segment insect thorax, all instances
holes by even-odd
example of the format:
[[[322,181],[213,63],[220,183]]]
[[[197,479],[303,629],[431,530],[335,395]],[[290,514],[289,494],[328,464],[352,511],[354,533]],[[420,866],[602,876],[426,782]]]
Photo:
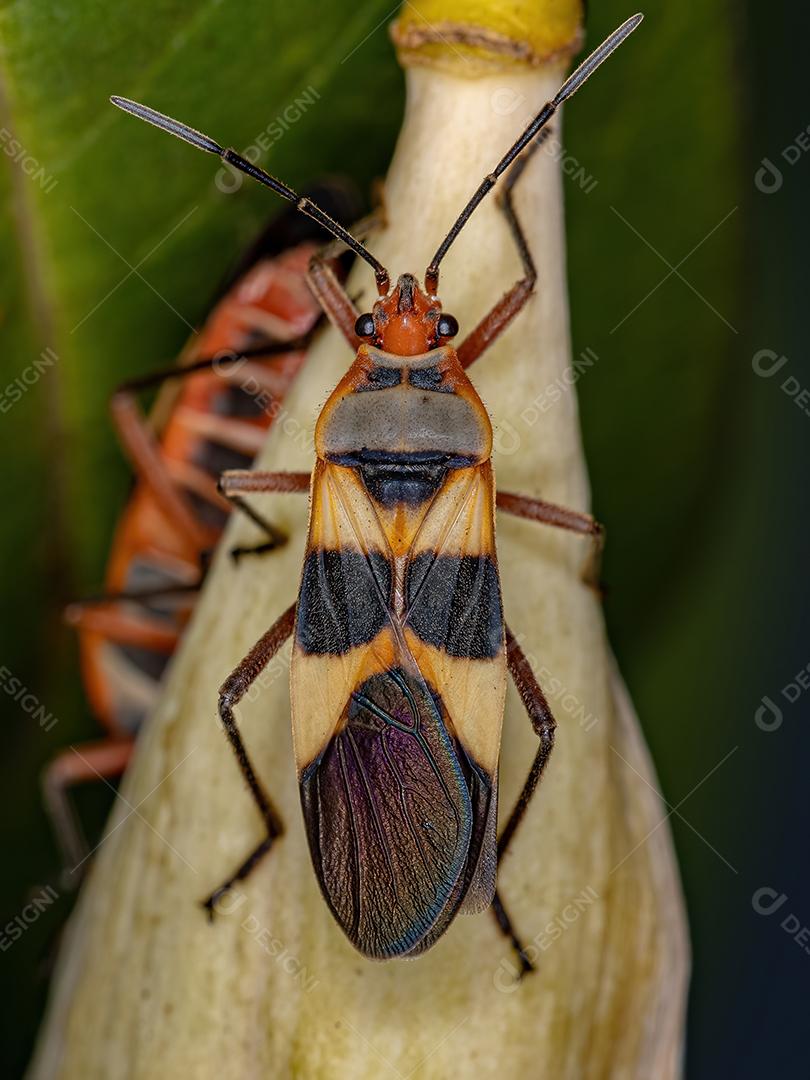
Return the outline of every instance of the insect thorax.
[[[454,350],[447,345],[417,356],[400,356],[363,344],[353,365],[324,407],[315,432],[317,454],[324,460],[359,469],[371,497],[386,506],[395,502],[422,503],[435,493],[449,470],[476,465],[490,458],[493,432],[484,406],[460,365]]]

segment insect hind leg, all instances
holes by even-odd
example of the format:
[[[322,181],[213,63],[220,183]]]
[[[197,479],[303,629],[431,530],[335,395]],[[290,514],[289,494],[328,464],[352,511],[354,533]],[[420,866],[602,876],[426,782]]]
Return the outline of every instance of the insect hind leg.
[[[545,696],[535,677],[528,660],[508,626],[506,630],[507,661],[510,673],[539,740],[539,746],[517,801],[498,839],[497,854],[499,867],[541,779],[553,748],[556,724]],[[519,979],[535,968],[511,921],[497,891],[492,906],[493,914],[502,933],[508,938],[516,952],[521,966]]]
[[[211,894],[202,901],[202,906],[207,910],[209,921],[213,921],[219,901],[239,882],[245,880],[270,850],[276,838],[276,835],[268,835],[248,856],[232,875],[218,886]]]
[[[515,952],[520,968],[517,979],[519,981],[526,975],[537,970],[529,956],[514,927],[510,917],[505,908],[499,892],[496,890],[490,909],[502,934],[506,937]]]
[[[240,769],[267,829],[267,836],[250,854],[230,877],[201,902],[211,920],[215,911],[215,905],[236,882],[245,880],[271,848],[274,842],[283,832],[283,824],[268,795],[258,778],[243,741],[233,712],[234,708],[261,674],[270,660],[293,632],[296,604],[292,604],[261,638],[226,680],[220,689],[219,704],[220,717]]]
[[[544,772],[554,746],[556,723],[546,698],[519,643],[507,625],[506,630],[507,661],[511,675],[539,741],[538,749],[516,803],[498,840],[498,857],[499,863],[510,844]]]

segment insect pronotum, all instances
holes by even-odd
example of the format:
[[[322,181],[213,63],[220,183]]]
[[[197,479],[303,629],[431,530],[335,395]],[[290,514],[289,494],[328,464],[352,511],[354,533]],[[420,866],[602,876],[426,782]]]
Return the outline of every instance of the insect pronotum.
[[[323,408],[316,425],[314,473],[234,472],[222,474],[221,491],[236,500],[251,492],[310,491],[309,533],[298,600],[283,613],[220,688],[219,715],[267,828],[267,838],[206,902],[210,912],[226,888],[245,878],[281,834],[282,824],[247,755],[233,709],[284,641],[292,634],[291,714],[301,799],[313,864],[326,902],[353,945],[370,958],[413,957],[432,946],[459,912],[475,913],[489,907],[530,969],[496,889],[497,866],[514,835],[551,752],[556,724],[531,668],[504,620],[494,541],[494,508],[590,536],[600,548],[603,530],[590,516],[529,497],[495,491],[491,463],[493,427],[466,372],[520,311],[535,286],[536,270],[511,199],[511,190],[552,115],[642,21],[635,14],[574,71],[480,184],[439,246],[425,273],[424,288],[407,272],[392,287],[387,270],[359,241],[307,198],[202,133],[135,102],[112,97],[114,104],[231,164],[295,204],[372,266],[379,294],[371,312],[360,314],[320,256],[310,262],[309,283],[333,323],[356,351],[355,359]],[[454,316],[442,312],[438,291],[440,262],[477,206],[506,171],[502,204],[521,258],[524,275],[455,349],[450,343],[460,329]],[[517,804],[497,835],[497,772],[507,673],[515,682],[540,744]]]

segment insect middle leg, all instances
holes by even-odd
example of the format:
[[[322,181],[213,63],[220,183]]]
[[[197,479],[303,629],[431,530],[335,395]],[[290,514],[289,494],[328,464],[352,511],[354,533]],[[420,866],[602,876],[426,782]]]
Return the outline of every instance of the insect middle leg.
[[[279,649],[292,634],[295,620],[295,604],[292,604],[262,637],[221,686],[219,694],[219,712],[224,729],[234,751],[240,769],[266,826],[267,836],[248,856],[232,875],[208,896],[202,903],[212,919],[216,903],[234,884],[247,878],[283,831],[282,822],[267,793],[257,777],[238,728],[233,710]]]
[[[605,532],[603,525],[589,514],[568,508],[536,498],[498,490],[496,497],[496,504],[498,508],[513,515],[590,537],[592,542],[590,554],[582,571],[582,580],[601,596],[602,592],[600,581],[601,558],[604,546]]]
[[[527,777],[512,811],[498,839],[497,854],[499,866],[522,820],[531,799],[541,779],[554,745],[556,723],[545,696],[523,651],[507,625],[506,630],[507,661],[510,673],[539,740],[539,745]],[[513,927],[500,896],[496,893],[492,909],[500,929],[513,945],[518,953],[521,963],[521,977],[534,968]]]
[[[222,474],[218,486],[219,492],[252,521],[267,528],[269,524],[244,500],[244,495],[249,493],[294,492],[303,493],[308,492],[310,483],[310,473],[253,471],[247,470],[231,470]],[[277,545],[272,541],[254,546],[238,546],[231,549],[231,556],[236,562],[245,555],[262,554],[273,549]]]

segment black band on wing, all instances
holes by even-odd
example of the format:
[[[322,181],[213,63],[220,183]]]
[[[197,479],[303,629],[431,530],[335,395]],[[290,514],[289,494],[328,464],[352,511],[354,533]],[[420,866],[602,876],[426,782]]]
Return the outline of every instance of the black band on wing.
[[[296,638],[305,653],[339,655],[359,645],[367,644],[382,630],[388,619],[388,604],[391,587],[391,570],[387,558],[379,552],[365,553],[344,549],[311,551],[305,561],[297,609]]]
[[[487,659],[498,655],[503,646],[503,624],[501,595],[497,567],[488,555],[453,556],[437,555],[428,551],[417,555],[408,566],[406,586],[407,608],[406,624],[423,641],[443,650],[452,656],[476,659]]]

